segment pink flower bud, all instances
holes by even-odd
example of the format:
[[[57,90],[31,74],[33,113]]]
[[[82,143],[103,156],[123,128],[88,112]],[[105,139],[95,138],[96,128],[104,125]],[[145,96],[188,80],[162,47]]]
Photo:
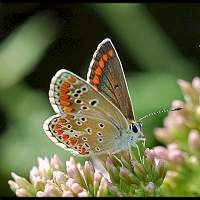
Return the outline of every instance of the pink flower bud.
[[[153,148],[156,157],[159,158],[161,158],[167,160],[168,156],[168,152],[166,148],[162,146],[156,146],[155,148],[154,146],[154,150]]]
[[[168,157],[169,161],[175,164],[181,164],[185,161],[185,157],[182,151],[177,149],[173,149],[175,150],[169,150]]]
[[[63,172],[59,171],[54,171],[53,174],[53,179],[56,184],[60,186],[61,184],[65,184],[67,182],[67,178],[65,174]]]
[[[8,183],[10,187],[13,192],[16,192],[17,189],[19,189],[19,187],[17,183],[11,180],[9,180]]]
[[[26,190],[27,189],[22,188],[20,188],[16,190],[16,195],[19,197],[30,197],[34,195],[30,193]]]
[[[162,159],[161,158],[158,162],[157,167],[158,174],[158,178],[164,178],[166,174],[167,170],[166,165],[166,161]]]
[[[33,185],[36,190],[38,191],[42,190],[40,191],[44,190],[45,185],[45,181],[42,180],[41,177],[39,177],[39,176],[35,178]]]
[[[147,157],[151,160],[154,160],[155,156],[155,154],[153,150],[148,148],[146,148],[144,152],[144,153],[146,156]]]
[[[185,124],[186,120],[184,116],[174,112],[172,113],[171,113],[164,119],[164,123],[165,127],[166,127],[170,130],[172,130],[176,128],[177,127],[183,126]]]
[[[126,168],[124,167],[120,167],[120,171],[119,175],[121,179],[122,179],[128,184],[139,184],[140,180],[132,173]]]
[[[85,191],[81,191],[83,192],[78,193],[77,197],[88,197],[89,196],[87,192]]]
[[[30,174],[30,179],[32,183],[34,182],[36,177],[39,177],[40,175],[38,168],[35,166],[31,169]]]
[[[71,188],[72,192],[76,194],[77,194],[83,191],[83,189],[78,183],[74,183]]]
[[[67,187],[69,188],[73,187],[72,186],[75,182],[75,180],[71,178],[68,178],[67,182],[66,183]]]
[[[48,197],[47,193],[45,192],[39,191],[36,193],[36,197]]]
[[[188,143],[191,148],[192,149],[200,152],[200,133],[196,130],[192,130],[189,134],[188,139]]]
[[[183,102],[179,100],[173,100],[172,104],[172,108],[183,108],[184,106],[184,102]]]
[[[68,167],[67,168],[67,173],[69,177],[74,178],[74,176],[75,176],[77,172],[77,168],[73,165]]]
[[[200,78],[198,77],[194,77],[192,81],[192,85],[195,89],[196,91],[200,93]]]
[[[58,170],[62,171],[64,168],[64,164],[56,154],[51,158],[50,163],[53,169],[58,171]]]
[[[50,181],[49,180],[45,186],[45,188],[44,192],[46,192],[49,197],[55,197],[58,196],[56,197],[62,196],[62,192],[58,186],[52,182]]]
[[[148,194],[154,194],[155,188],[155,184],[153,182],[149,182],[146,187],[146,190]]]
[[[95,171],[93,166],[91,162],[87,161],[86,160],[84,167],[83,166],[83,170],[85,177],[87,183],[88,181],[88,184],[93,184],[94,178],[94,171]]]
[[[11,175],[15,181],[18,186],[18,188],[23,188],[28,191],[33,191],[34,190],[33,185],[24,178],[19,176],[13,172],[11,172]]]
[[[200,106],[197,106],[196,111],[195,113],[197,118],[200,118]]]
[[[62,197],[74,197],[74,196],[71,191],[64,191],[62,195]]]
[[[155,128],[154,130],[154,134],[156,138],[160,141],[165,142],[163,143],[167,143],[171,142],[172,139],[171,136],[170,132],[166,129],[162,128]]]
[[[177,144],[175,143],[171,143],[167,145],[167,149],[171,151],[172,150],[178,150],[179,148]]]
[[[95,171],[94,176],[94,183],[98,184],[99,186],[102,176],[100,173]]]
[[[167,179],[171,179],[175,181],[175,180],[178,176],[178,172],[174,171],[168,170],[166,176]]]
[[[190,83],[184,80],[179,79],[178,82],[179,85],[183,91],[183,92],[188,93],[190,93],[193,89]]]
[[[108,192],[108,180],[104,177],[102,177],[100,184],[99,189],[97,193],[97,197],[103,196],[107,196]]]

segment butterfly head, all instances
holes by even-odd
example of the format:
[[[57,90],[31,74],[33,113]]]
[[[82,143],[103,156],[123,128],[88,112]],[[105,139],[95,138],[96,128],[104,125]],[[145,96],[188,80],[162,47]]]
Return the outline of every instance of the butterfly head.
[[[130,125],[130,129],[132,133],[135,133],[130,135],[132,135],[132,137],[131,138],[135,140],[135,137],[137,137],[137,140],[141,140],[144,139],[143,129],[143,125],[142,122],[132,122]]]

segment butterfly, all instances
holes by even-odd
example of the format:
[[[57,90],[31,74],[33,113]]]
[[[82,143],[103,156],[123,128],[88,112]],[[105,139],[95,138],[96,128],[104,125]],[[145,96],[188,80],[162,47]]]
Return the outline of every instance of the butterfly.
[[[70,151],[74,154],[82,156],[86,156],[99,154],[107,152],[114,154],[131,146],[132,145],[136,147],[139,140],[144,140],[144,136],[142,130],[142,125],[140,122],[136,122],[127,84],[121,62],[113,44],[110,39],[105,38],[98,46],[90,63],[86,81],[77,75],[65,69],[59,70],[52,79],[50,84],[49,97],[50,102],[56,114],[51,117],[44,122],[43,128],[47,136],[56,144],[68,151]]]

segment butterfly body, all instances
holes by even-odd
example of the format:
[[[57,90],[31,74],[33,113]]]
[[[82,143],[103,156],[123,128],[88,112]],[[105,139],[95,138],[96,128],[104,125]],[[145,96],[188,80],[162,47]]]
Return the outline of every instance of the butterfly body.
[[[48,137],[55,143],[63,148],[79,155],[85,156],[107,152],[115,153],[136,144],[143,136],[140,124],[136,123],[134,119],[134,116],[126,82],[120,60],[114,47],[109,39],[105,39],[97,48],[97,49],[90,64],[87,81],[86,81],[70,71],[63,69],[59,70],[52,79],[50,86],[49,95],[50,102],[54,110],[57,114],[51,117],[45,121],[43,127]]]
[[[137,141],[138,141],[144,138],[142,131],[139,127],[139,125],[137,131],[138,132],[134,132],[130,129],[126,130],[128,129],[121,129],[120,134],[121,132],[121,136],[117,138],[116,139],[115,144],[115,148],[113,148],[110,152],[114,154],[130,147],[132,145],[136,147],[137,147]],[[138,123],[134,123],[135,126]]]

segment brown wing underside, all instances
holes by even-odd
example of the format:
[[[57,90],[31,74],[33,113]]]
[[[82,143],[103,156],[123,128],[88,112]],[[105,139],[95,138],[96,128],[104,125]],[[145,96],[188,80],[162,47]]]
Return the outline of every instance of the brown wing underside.
[[[95,52],[92,61],[91,61],[87,77],[87,81],[91,84],[96,87],[98,91],[102,94],[118,108],[123,114],[126,118],[126,119],[130,121],[134,120],[134,115],[131,101],[125,77],[121,63],[116,51],[112,43],[109,39],[105,39],[102,43],[100,43]]]

